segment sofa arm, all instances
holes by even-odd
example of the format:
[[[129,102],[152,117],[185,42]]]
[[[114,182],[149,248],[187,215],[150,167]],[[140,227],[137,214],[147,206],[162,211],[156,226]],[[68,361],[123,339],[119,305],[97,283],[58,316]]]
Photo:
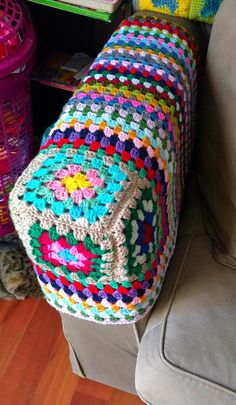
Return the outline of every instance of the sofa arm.
[[[181,25],[153,17],[133,17],[123,21],[113,34],[84,77],[77,91],[65,106],[62,113],[52,128],[39,153],[24,172],[12,191],[10,201],[12,217],[32,261],[43,291],[49,303],[61,311],[83,319],[105,324],[118,324],[133,323],[144,317],[153,306],[161,288],[169,261],[175,247],[181,202],[194,141],[194,121],[196,105],[199,54],[195,38]]]

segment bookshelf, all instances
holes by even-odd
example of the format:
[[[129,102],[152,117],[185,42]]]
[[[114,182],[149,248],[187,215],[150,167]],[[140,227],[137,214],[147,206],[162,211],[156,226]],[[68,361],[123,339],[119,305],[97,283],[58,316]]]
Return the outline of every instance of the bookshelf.
[[[81,52],[86,54],[93,59],[95,58],[122,20],[127,16],[128,11],[129,0],[125,1],[115,12],[111,17],[104,17],[107,13],[100,12],[93,16],[80,13],[79,7],[64,3],[60,3],[54,0],[27,0],[27,4],[32,18],[36,33],[37,40],[36,61],[34,69],[32,73],[32,98],[34,135],[40,140],[46,128],[52,124],[58,117],[61,112],[63,106],[78,86],[79,82],[74,79],[75,73],[61,70],[59,67],[76,53]]]

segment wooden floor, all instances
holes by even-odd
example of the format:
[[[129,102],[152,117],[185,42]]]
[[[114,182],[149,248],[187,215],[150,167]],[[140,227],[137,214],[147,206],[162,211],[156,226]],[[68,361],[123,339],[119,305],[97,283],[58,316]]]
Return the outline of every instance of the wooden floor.
[[[72,373],[69,362],[68,349],[65,339],[62,333],[59,314],[43,300],[33,299],[29,299],[22,301],[8,301],[0,300],[0,405],[140,405],[144,403],[137,397],[98,383],[89,380],[83,379]]]

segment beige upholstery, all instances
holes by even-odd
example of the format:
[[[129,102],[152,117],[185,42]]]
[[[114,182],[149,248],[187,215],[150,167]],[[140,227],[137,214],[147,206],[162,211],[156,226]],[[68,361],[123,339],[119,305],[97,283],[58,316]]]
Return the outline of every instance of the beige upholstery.
[[[203,96],[201,101],[200,118],[200,125],[198,137],[199,157],[199,184],[206,203],[205,210],[205,219],[209,231],[226,252],[234,258],[234,264],[236,268],[236,143],[235,137],[236,119],[236,50],[235,46],[236,40],[236,5],[235,0],[224,0],[216,17],[213,27],[208,50],[203,86]]]
[[[184,216],[180,231],[177,245],[160,298],[150,318],[139,349],[136,371],[136,382],[137,390],[145,401],[154,405],[232,405],[236,403],[236,339],[235,335],[236,315],[234,309],[236,305],[236,275],[234,270],[216,263],[211,254],[212,243],[204,228],[201,220],[199,199],[196,194],[189,198],[189,207],[185,207]]]
[[[65,336],[69,344],[70,352],[70,358],[73,371],[81,376],[133,393],[136,393],[135,384],[135,368],[139,345],[140,341],[145,329],[148,317],[146,317],[135,324],[127,325],[102,325],[92,322],[75,318],[73,316],[61,313],[62,322]]]

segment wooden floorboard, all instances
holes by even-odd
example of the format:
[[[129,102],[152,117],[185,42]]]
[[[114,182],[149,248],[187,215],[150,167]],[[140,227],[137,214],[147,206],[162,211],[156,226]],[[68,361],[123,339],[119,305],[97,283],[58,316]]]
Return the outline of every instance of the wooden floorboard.
[[[0,405],[142,405],[143,403],[138,397],[87,379],[83,379],[72,373],[69,361],[68,347],[62,332],[59,314],[42,299],[29,299],[21,301],[10,301],[0,300]]]

